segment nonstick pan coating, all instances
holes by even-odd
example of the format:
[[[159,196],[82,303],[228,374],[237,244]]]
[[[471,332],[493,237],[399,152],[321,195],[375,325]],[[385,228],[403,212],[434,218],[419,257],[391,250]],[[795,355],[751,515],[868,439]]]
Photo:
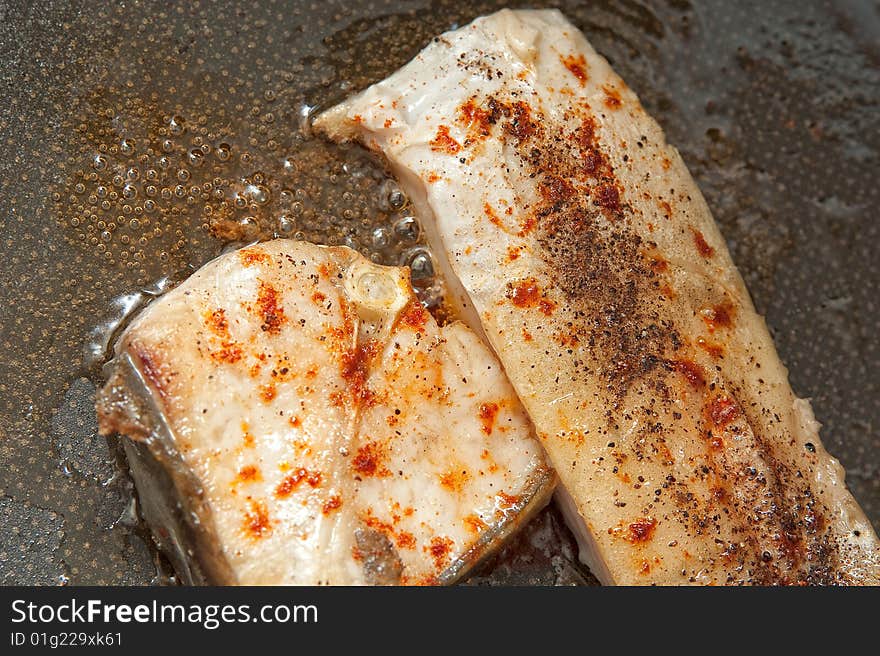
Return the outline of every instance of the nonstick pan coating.
[[[394,71],[437,33],[503,6],[497,2],[228,2],[108,3],[5,0],[0,7],[0,332],[0,584],[143,584],[168,581],[166,568],[143,536],[127,475],[117,466],[114,446],[97,437],[92,400],[106,341],[119,318],[221,251],[226,242],[281,234],[357,246],[385,263],[410,259],[422,247],[418,233],[398,234],[390,227],[407,213],[388,200],[395,190],[379,164],[356,149],[332,147],[310,139],[303,127],[309,108],[328,104]],[[746,2],[667,0],[558,3],[636,92],[682,153],[713,211],[760,312],[765,313],[796,393],[812,399],[825,445],[847,468],[849,485],[876,527],[880,521],[880,434],[878,312],[880,101],[880,15],[874,2]],[[546,511],[470,582],[563,584],[592,582],[554,508]]]

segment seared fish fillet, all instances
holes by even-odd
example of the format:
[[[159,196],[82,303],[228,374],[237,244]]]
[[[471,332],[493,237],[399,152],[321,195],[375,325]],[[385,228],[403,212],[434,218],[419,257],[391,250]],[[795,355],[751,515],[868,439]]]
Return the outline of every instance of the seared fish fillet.
[[[440,327],[415,298],[406,269],[376,266],[351,250],[279,240],[228,253],[209,263],[178,287],[153,303],[129,326],[117,344],[113,373],[97,400],[101,433],[127,435],[125,446],[145,517],[185,582],[220,584],[431,584],[454,581],[548,500],[556,481],[526,415],[491,351],[461,322]]]
[[[411,195],[445,264],[453,298],[462,317],[483,329],[533,421],[564,488],[559,497],[581,542],[581,557],[603,582],[621,584],[878,583],[880,550],[874,530],[846,488],[842,467],[822,447],[810,405],[793,394],[762,318],[758,316],[704,200],[679,155],[627,86],[559,11],[504,11],[440,36],[400,71],[317,118],[316,127],[336,140],[357,140],[383,154]]]

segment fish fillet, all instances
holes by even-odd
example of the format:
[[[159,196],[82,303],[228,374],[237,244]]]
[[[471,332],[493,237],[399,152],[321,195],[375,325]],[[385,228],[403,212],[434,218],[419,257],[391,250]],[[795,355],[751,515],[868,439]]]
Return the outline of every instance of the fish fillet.
[[[156,538],[185,582],[219,584],[445,584],[462,575],[548,500],[556,481],[525,413],[492,352],[461,322],[440,327],[415,298],[406,269],[376,266],[347,248],[325,248],[302,242],[276,240],[222,255],[148,307],[118,340],[112,375],[97,399],[101,433],[122,433],[144,514]]]
[[[485,334],[503,364],[561,480],[559,499],[581,544],[581,557],[603,582],[621,584],[851,584],[879,582],[880,548],[873,528],[845,486],[843,469],[823,448],[809,403],[794,396],[763,320],[758,315],[707,206],[680,157],[628,87],[559,11],[501,11],[438,37],[401,70],[318,117],[314,127],[335,140],[357,140],[385,156],[422,216],[459,315]]]

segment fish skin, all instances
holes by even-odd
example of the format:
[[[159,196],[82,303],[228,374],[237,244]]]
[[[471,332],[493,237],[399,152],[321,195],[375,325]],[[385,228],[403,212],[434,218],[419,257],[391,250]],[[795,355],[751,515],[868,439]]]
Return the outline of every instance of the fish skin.
[[[439,584],[452,582],[467,572],[548,501],[556,481],[526,415],[491,351],[461,322],[439,326],[414,295],[406,269],[375,265],[348,248],[327,248],[290,240],[276,240],[228,253],[205,265],[178,287],[156,300],[135,319],[118,341],[111,376],[96,400],[101,434],[121,433],[147,521],[184,582],[215,584]]]
[[[873,528],[846,487],[842,466],[824,450],[809,402],[796,397],[762,318],[758,315],[708,207],[678,153],[630,89],[558,10],[503,10],[436,38],[404,68],[319,116],[313,127],[331,139],[357,141],[382,154],[412,199],[435,249],[459,315],[484,334],[498,355],[561,479],[558,499],[581,545],[581,558],[605,584],[877,584],[880,579],[880,546]]]

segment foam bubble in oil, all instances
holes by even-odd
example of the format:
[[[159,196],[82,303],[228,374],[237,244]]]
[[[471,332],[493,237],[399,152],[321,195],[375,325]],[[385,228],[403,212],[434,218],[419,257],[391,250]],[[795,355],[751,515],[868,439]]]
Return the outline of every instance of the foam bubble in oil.
[[[231,108],[239,113],[239,124],[231,123],[219,97],[204,90],[194,95],[192,106],[162,111],[162,101],[127,98],[130,91],[94,98],[92,105],[108,105],[80,123],[83,163],[55,198],[56,216],[70,238],[110,266],[135,270],[140,284],[185,267],[196,268],[227,245],[284,237],[354,248],[376,263],[411,266],[413,285],[428,305],[439,302],[433,264],[417,219],[411,214],[406,196],[378,162],[359,147],[330,145],[313,136],[309,127],[316,106],[301,102],[294,108],[278,106],[285,92],[271,89]],[[295,126],[278,124],[277,115],[295,116]],[[113,304],[130,302],[120,297]]]

